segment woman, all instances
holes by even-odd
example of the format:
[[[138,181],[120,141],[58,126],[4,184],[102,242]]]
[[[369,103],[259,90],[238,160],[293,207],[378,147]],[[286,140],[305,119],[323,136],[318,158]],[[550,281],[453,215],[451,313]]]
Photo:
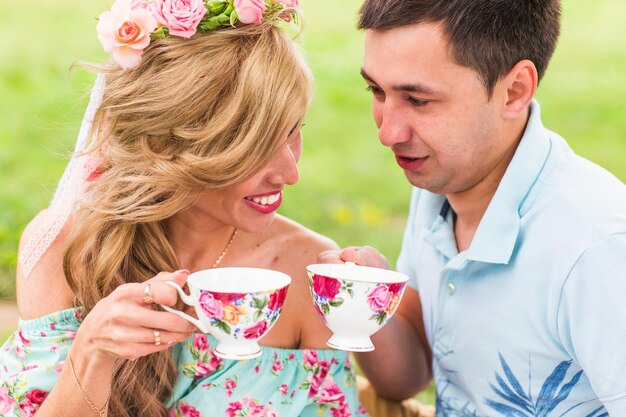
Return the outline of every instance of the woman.
[[[311,94],[311,75],[298,50],[279,26],[297,20],[296,1],[274,2],[173,0],[137,1],[117,0],[111,11],[99,16],[98,36],[115,61],[102,71],[106,85],[91,128],[90,156],[98,159],[89,168],[77,208],[64,220],[63,207],[74,206],[60,198],[60,209],[44,210],[26,227],[20,246],[17,298],[22,322],[0,353],[0,416],[133,416],[348,416],[363,413],[358,404],[354,374],[345,352],[324,349],[329,333],[311,303],[305,269],[321,251],[335,247],[333,242],[277,214],[285,186],[297,183],[302,142],[300,128]],[[262,357],[247,361],[220,360],[210,352],[215,340],[193,332],[193,327],[180,317],[155,309],[153,304],[176,305],[176,291],[164,282],[172,280],[184,285],[189,272],[218,266],[249,266],[274,269],[289,274],[293,278],[280,320],[260,342],[265,345]],[[39,246],[41,234],[59,225],[63,226],[48,248]]]

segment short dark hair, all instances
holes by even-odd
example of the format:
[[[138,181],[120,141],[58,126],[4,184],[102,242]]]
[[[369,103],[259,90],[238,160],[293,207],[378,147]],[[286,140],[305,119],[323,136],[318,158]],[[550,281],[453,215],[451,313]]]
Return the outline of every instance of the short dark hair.
[[[561,11],[560,0],[366,0],[359,12],[358,29],[383,30],[420,23],[436,23],[440,24],[454,58],[458,64],[474,69],[480,76],[490,96],[497,81],[521,60],[527,59],[533,62],[537,68],[539,79],[543,76],[556,46],[560,30],[560,19]]]

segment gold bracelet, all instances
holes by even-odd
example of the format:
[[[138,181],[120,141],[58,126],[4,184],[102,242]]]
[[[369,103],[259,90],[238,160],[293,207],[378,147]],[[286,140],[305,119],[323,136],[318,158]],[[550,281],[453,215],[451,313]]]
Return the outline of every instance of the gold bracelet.
[[[90,407],[95,413],[101,417],[106,417],[110,398],[110,394],[102,409],[98,409],[88,397],[84,391],[77,377],[73,363],[68,349],[67,357],[75,384],[84,400]]]

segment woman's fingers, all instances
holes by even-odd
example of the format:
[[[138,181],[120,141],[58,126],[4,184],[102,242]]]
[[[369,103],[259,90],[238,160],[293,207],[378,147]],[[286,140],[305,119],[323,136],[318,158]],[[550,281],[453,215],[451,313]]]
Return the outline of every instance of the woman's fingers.
[[[189,333],[196,330],[196,326],[181,317],[169,312],[146,309],[140,309],[125,320],[125,325],[140,327],[155,328],[177,333]]]
[[[151,344],[157,346],[163,344],[170,345],[178,343],[185,340],[191,336],[192,332],[185,331],[183,332],[169,331],[161,328],[138,327],[128,326],[123,327],[118,327],[111,335],[109,341],[109,348],[113,349],[116,347],[132,344]]]
[[[171,281],[176,282],[182,286],[186,281],[186,274],[178,273],[162,273],[151,279],[142,283],[130,283],[119,286],[112,294],[119,300],[128,301],[147,305],[160,304],[171,306],[175,305],[178,299],[178,294],[175,288],[164,282]]]

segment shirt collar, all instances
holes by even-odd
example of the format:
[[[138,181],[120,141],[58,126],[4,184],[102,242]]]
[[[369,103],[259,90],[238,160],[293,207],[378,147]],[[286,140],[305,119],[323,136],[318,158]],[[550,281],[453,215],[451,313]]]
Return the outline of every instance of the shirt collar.
[[[520,228],[521,219],[520,208],[535,183],[547,160],[550,152],[550,140],[548,134],[541,121],[540,108],[538,102],[533,100],[530,106],[530,115],[524,133],[516,151],[479,225],[471,244],[466,254],[466,259],[481,262],[501,264],[508,264],[515,248]]]

